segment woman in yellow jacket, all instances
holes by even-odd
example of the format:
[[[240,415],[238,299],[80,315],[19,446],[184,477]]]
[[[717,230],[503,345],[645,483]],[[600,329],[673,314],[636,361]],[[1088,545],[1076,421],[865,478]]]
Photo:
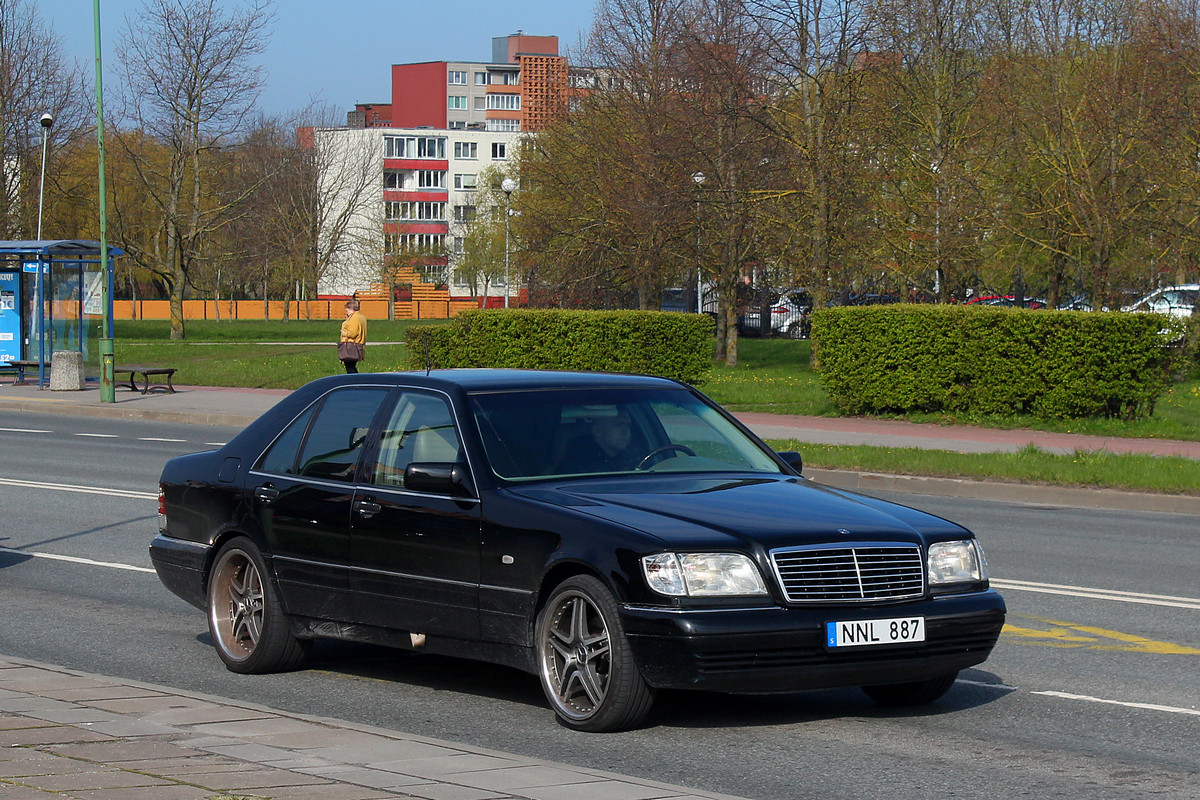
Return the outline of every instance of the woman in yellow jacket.
[[[346,318],[341,327],[338,351],[338,356],[345,368],[346,373],[358,373],[357,363],[364,359],[367,327],[366,319],[359,309],[359,302],[353,299],[346,302],[345,309]]]

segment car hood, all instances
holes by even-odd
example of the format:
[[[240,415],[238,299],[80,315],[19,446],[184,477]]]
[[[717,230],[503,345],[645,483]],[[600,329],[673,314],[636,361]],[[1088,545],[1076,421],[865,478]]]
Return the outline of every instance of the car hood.
[[[669,545],[692,548],[725,547],[746,548],[754,541],[767,548],[832,541],[884,541],[923,542],[950,537],[971,537],[970,532],[952,522],[900,505],[857,494],[823,487],[799,477],[724,474],[717,476],[644,476],[568,482],[517,489],[515,493],[540,503],[559,506],[654,536]]]

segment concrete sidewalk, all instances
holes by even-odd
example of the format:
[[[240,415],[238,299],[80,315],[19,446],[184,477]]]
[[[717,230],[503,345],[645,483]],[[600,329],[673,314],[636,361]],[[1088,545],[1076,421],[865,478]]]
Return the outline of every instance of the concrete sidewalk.
[[[731,800],[736,798],[328,719],[286,713],[264,707],[0,656],[0,800],[345,800],[417,798],[431,800]]]

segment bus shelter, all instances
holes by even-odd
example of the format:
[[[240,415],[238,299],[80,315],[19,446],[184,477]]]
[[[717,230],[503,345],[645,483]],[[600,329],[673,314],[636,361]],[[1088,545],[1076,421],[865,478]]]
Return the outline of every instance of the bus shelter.
[[[53,240],[49,241],[0,241],[0,365],[20,362],[37,367],[39,387],[45,387],[47,367],[55,350],[73,350],[81,353],[86,375],[98,376],[101,370],[99,340],[112,337],[113,257],[124,254],[121,249],[108,247],[108,264],[101,264],[101,243],[87,240]]]

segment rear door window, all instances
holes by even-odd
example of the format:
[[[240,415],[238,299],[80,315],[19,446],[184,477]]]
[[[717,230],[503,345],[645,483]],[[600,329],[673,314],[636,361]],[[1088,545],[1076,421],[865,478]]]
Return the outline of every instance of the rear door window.
[[[348,482],[354,480],[357,460],[364,446],[374,418],[389,391],[387,387],[353,387],[332,392],[322,402],[313,420],[309,412],[296,419],[280,436],[264,456],[260,465],[260,470],[304,477]]]

